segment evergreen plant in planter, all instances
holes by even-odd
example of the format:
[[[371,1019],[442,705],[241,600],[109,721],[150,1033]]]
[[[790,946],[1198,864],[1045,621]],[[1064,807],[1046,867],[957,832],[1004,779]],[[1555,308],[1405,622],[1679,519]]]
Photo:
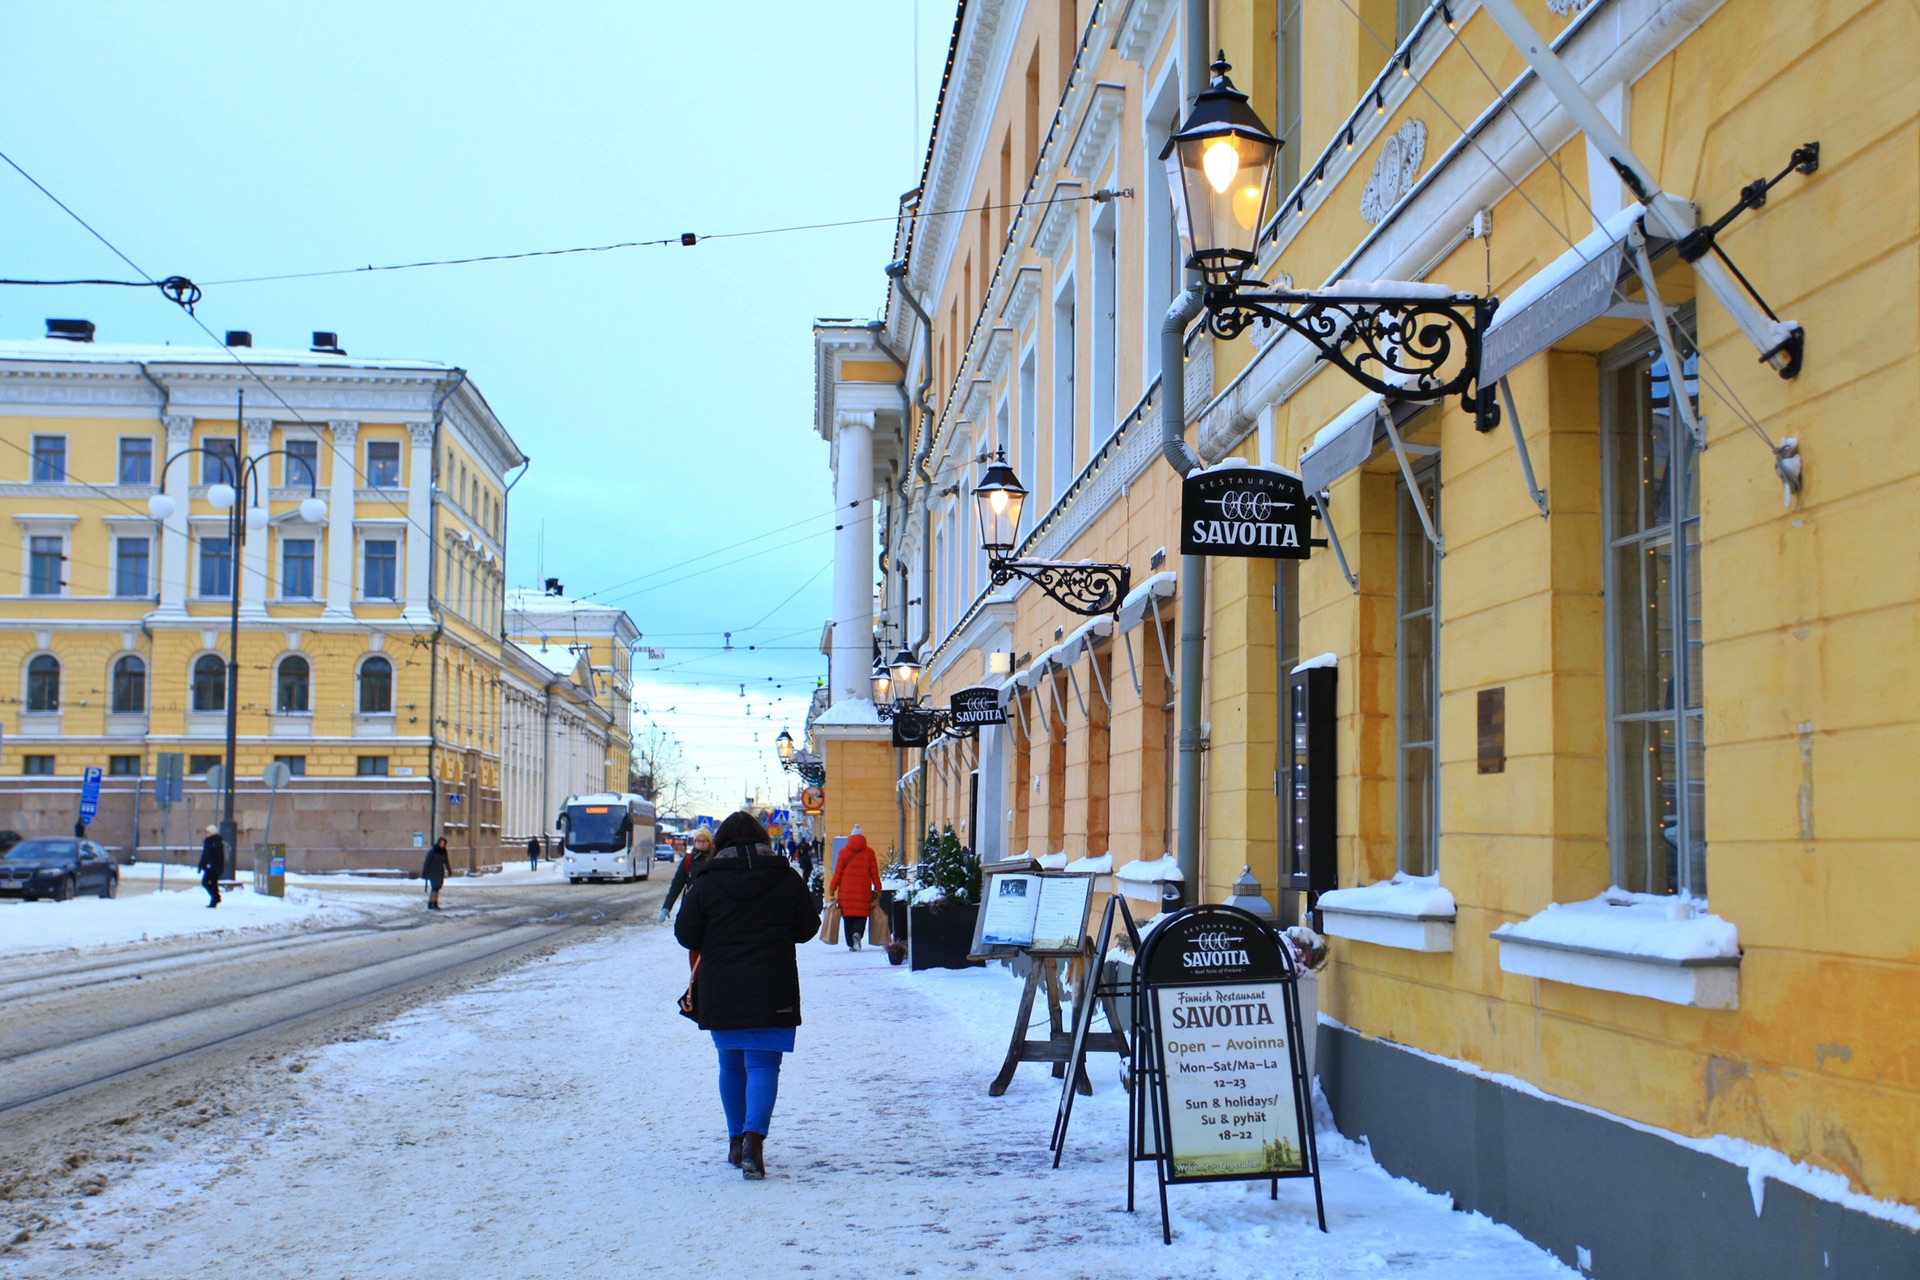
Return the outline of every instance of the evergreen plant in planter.
[[[971,850],[962,845],[950,825],[937,833],[930,830],[914,877],[918,888],[909,911],[908,939],[911,968],[916,971],[933,968],[965,968],[974,963],[967,958],[975,929],[981,886],[979,863]]]

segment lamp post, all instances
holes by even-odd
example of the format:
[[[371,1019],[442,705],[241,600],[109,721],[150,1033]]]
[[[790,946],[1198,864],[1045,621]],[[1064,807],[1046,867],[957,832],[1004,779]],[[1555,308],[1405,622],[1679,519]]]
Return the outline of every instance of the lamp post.
[[[941,736],[960,738],[977,736],[978,727],[957,723],[952,711],[921,704],[919,687],[923,668],[911,651],[903,647],[890,664],[876,664],[872,678],[875,709],[880,719],[896,726],[895,744],[925,747]]]
[[[797,749],[790,733],[784,728],[776,740],[776,749],[784,772],[797,773],[803,782],[811,787],[824,785],[825,773],[824,762],[810,751],[804,748]]]
[[[1085,617],[1117,612],[1129,589],[1131,569],[1126,565],[1085,561],[1074,563],[1014,559],[1011,555],[1017,543],[1021,514],[1028,491],[1022,485],[1000,449],[973,491],[982,546],[986,550],[992,586],[1000,587],[1017,577],[1037,584],[1047,595],[1070,611]]]
[[[1230,81],[1223,51],[1186,121],[1162,151],[1179,229],[1191,249],[1185,265],[1200,272],[1206,328],[1221,339],[1232,339],[1256,323],[1279,324],[1308,341],[1322,357],[1389,402],[1430,402],[1456,395],[1484,432],[1500,421],[1496,398],[1479,387],[1481,341],[1499,300],[1421,283],[1340,281],[1316,291],[1275,288],[1244,278],[1256,261],[1260,232],[1268,217],[1274,165],[1281,145]]]
[[[234,816],[237,743],[238,655],[241,555],[248,529],[264,531],[270,522],[269,510],[261,504],[261,464],[273,456],[293,457],[285,450],[272,450],[255,457],[245,457],[239,432],[244,418],[244,391],[240,392],[233,457],[227,458],[204,447],[187,448],[167,457],[157,481],[163,490],[149,499],[148,510],[155,520],[163,523],[176,513],[177,503],[164,492],[166,471],[176,462],[190,454],[222,458],[222,469],[229,471],[228,478],[208,487],[206,496],[210,505],[226,514],[229,558],[229,650],[226,674],[225,721],[225,760],[220,828],[230,861],[228,871],[237,869],[236,826]],[[317,496],[317,478],[308,465],[309,496],[300,503],[301,519],[315,525],[327,518],[327,504]]]

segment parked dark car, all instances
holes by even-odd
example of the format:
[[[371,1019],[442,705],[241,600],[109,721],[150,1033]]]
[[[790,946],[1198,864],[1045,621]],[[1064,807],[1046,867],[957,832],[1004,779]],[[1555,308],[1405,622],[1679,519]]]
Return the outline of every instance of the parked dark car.
[[[25,840],[0,855],[0,896],[19,896],[31,902],[45,896],[59,902],[83,893],[93,893],[102,898],[116,897],[120,873],[104,849],[92,841],[69,838],[42,838]]]

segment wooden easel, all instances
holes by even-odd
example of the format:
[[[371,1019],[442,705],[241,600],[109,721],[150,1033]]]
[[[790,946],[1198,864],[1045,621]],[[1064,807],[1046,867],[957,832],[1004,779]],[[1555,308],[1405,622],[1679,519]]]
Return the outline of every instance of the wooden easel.
[[[1052,1063],[1052,1078],[1065,1080],[1069,1061],[1073,1064],[1073,1091],[1090,1096],[1093,1088],[1086,1074],[1084,1059],[1087,1052],[1116,1052],[1126,1057],[1130,1048],[1120,1022],[1113,993],[1098,981],[1103,959],[1091,939],[1083,937],[1082,947],[1073,951],[1026,951],[1033,964],[1024,987],[1006,1059],[989,1088],[989,1096],[1002,1096],[1010,1086],[1018,1065],[1024,1062]],[[1055,961],[1077,959],[1084,964],[1074,1028],[1065,1025],[1059,976]],[[1047,997],[1049,1032],[1045,1038],[1029,1038],[1027,1034],[1036,997],[1044,985]],[[1087,1028],[1095,1002],[1104,1006],[1110,1031],[1094,1032]]]

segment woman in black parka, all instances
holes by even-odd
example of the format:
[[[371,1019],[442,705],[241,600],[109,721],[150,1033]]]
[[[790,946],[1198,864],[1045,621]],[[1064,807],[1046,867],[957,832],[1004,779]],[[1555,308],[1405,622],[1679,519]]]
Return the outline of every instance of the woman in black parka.
[[[805,883],[784,858],[774,852],[766,829],[748,812],[736,812],[724,821],[714,838],[714,856],[698,867],[675,922],[676,939],[698,957],[693,982],[695,1018],[711,1034],[719,1057],[719,1085],[729,1132],[729,1159],[750,1181],[764,1178],[764,1141],[776,1097],[782,1053],[792,1052],[801,1018],[796,946],[817,934],[821,921]]]

